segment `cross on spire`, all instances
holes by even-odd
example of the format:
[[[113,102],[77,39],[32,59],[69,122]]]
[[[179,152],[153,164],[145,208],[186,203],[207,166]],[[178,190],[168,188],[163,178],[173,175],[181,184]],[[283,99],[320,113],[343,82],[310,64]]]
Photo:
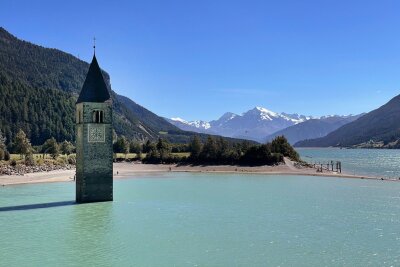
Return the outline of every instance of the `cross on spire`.
[[[93,40],[93,44],[94,54],[95,56],[96,43],[96,39],[94,36]]]

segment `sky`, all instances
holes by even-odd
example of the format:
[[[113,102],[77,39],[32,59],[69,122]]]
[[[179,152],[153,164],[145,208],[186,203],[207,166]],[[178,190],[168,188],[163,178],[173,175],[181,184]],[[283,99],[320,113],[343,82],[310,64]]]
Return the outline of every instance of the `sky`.
[[[207,0],[77,1],[39,0],[33,1],[1,0],[0,25],[17,37],[45,47],[57,48],[89,62],[93,54],[93,37],[96,37],[96,55],[101,67],[111,75],[112,88],[118,93],[129,97],[134,101],[161,116],[209,120],[216,119],[226,112],[242,113],[256,106],[261,106],[273,111],[318,116],[332,114],[356,114],[373,110],[400,93],[400,1],[381,0],[377,1],[303,0],[258,1],[254,0]]]

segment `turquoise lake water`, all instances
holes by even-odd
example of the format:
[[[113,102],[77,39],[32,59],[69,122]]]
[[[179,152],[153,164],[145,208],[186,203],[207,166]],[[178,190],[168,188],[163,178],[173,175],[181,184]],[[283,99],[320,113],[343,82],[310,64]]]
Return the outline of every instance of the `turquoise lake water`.
[[[8,186],[0,188],[0,266],[400,266],[400,183],[387,181],[296,176],[281,176],[218,174],[167,173],[163,175],[156,175],[115,181],[115,202],[77,205],[73,204],[75,184],[71,183],[61,183]]]
[[[297,148],[297,150],[301,156],[302,159],[310,163],[319,162],[341,161],[343,171],[349,174],[357,174],[398,179],[400,176],[400,149],[350,149],[328,148]]]

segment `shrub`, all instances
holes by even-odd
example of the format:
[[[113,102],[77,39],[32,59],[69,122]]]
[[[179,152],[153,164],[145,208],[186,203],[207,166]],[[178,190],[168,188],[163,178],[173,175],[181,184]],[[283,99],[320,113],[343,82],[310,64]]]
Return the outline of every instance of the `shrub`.
[[[12,161],[11,159],[10,165],[14,167],[18,164],[17,163],[15,159],[13,159]]]
[[[44,163],[44,159],[40,158],[37,160],[37,165],[43,165]]]
[[[58,157],[56,161],[56,163],[60,165],[64,165],[67,164],[67,159],[63,157]]]
[[[32,153],[28,153],[25,157],[25,165],[30,166],[31,166],[35,165],[35,161]]]
[[[11,157],[9,152],[7,151],[5,151],[4,159],[5,161],[9,161]]]
[[[76,165],[76,156],[74,155],[69,155],[68,158],[68,164],[75,165]]]

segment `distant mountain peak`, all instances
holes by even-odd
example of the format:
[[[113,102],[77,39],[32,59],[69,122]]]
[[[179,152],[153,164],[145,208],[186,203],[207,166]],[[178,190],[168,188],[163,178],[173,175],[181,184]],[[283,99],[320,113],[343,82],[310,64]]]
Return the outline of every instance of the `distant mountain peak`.
[[[188,126],[190,131],[190,127],[195,127],[193,128],[199,129],[206,130],[210,128],[211,126],[209,122],[200,120],[188,121],[178,117],[174,118],[171,118],[169,121],[175,125],[181,128],[188,128]]]
[[[255,110],[257,110],[263,113],[271,114],[273,116],[277,115],[277,113],[267,109],[263,107],[256,106],[254,109]]]
[[[210,122],[210,124],[217,125],[222,125],[235,118],[240,115],[238,115],[236,114],[231,112],[227,112],[223,114],[218,120],[214,120]]]
[[[277,118],[281,116],[278,113],[274,112],[262,107],[255,107],[254,109],[249,112],[259,112],[260,114],[260,118],[263,120],[273,120],[273,118]]]
[[[181,118],[177,117],[175,118],[171,118],[171,120],[183,123],[187,123],[187,121]]]
[[[223,114],[220,118],[221,119],[228,119],[228,120],[233,118],[239,115],[236,114],[231,112],[227,112]]]
[[[263,120],[271,121],[275,119],[273,118],[278,118],[279,116],[279,114],[262,107],[254,107],[254,108],[243,113],[242,114],[241,116],[244,117],[249,117],[256,116],[258,119]]]

